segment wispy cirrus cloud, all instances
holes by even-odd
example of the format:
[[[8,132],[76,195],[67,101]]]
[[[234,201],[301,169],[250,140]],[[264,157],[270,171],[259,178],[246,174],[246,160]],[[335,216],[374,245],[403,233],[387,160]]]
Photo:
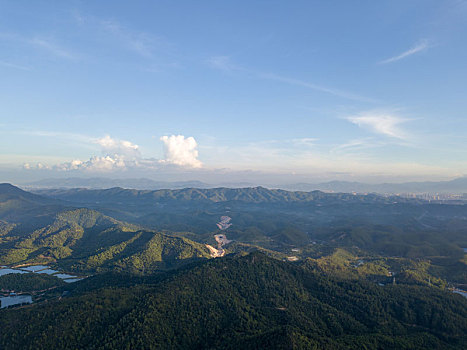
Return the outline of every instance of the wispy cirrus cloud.
[[[338,145],[331,148],[330,151],[331,154],[335,153],[336,154],[354,153],[371,148],[372,149],[382,145],[376,142],[375,142],[374,138],[368,138],[353,139],[347,142]]]
[[[235,169],[244,169],[265,170],[272,171],[281,167],[294,166],[299,166],[301,167],[311,159],[315,157],[315,153],[318,139],[305,137],[303,138],[283,139],[255,140],[243,144],[239,144],[234,146],[220,145],[216,142],[215,144],[201,146],[206,152],[205,158],[207,163],[216,164],[216,167],[221,167]]]
[[[30,37],[16,34],[8,33],[0,33],[0,40],[16,43],[20,45],[27,46],[32,48],[41,50],[50,54],[57,57],[73,60],[78,59],[79,55],[58,43],[56,39],[51,37],[37,35]],[[19,67],[21,66],[15,65],[11,65],[14,66]]]
[[[211,56],[207,61],[208,64],[213,68],[225,71],[243,70],[243,68],[239,66],[232,62],[230,56]]]
[[[125,47],[143,57],[148,58],[152,58],[154,55],[154,46],[155,38],[148,35],[148,34],[141,32],[136,33],[132,32],[125,28],[118,22],[114,20],[103,20],[99,21],[99,25],[107,32],[112,35],[120,41]]]
[[[375,133],[387,136],[392,138],[403,139],[407,139],[409,135],[400,125],[410,120],[389,113],[379,112],[365,112],[360,114],[353,116],[346,117],[345,119],[354,124],[358,126],[369,130]]]
[[[261,79],[284,83],[284,84],[302,87],[320,92],[343,98],[356,101],[363,102],[374,103],[378,102],[377,100],[342,90],[321,85],[306,81],[283,76],[272,73],[264,72],[245,68],[233,62],[230,56],[212,56],[206,61],[212,68],[227,72],[240,71]]]
[[[367,102],[374,103],[379,101],[374,99],[362,96],[349,92],[338,89],[328,87],[297,79],[295,79],[278,75],[269,73],[258,73],[259,77],[269,80],[276,81],[292,85],[303,87],[328,94],[347,99],[352,100],[363,102]]]
[[[48,138],[55,138],[69,141],[73,141],[78,142],[84,145],[95,143],[96,138],[81,134],[69,132],[43,131],[45,130],[13,130],[9,129],[7,133],[13,134],[43,137]]]
[[[59,45],[50,38],[35,37],[27,40],[30,44],[42,49],[43,49],[56,56],[68,59],[77,59],[78,55],[63,47]]]
[[[414,46],[407,50],[397,55],[381,61],[377,63],[380,64],[386,64],[395,62],[403,59],[413,55],[420,52],[424,51],[428,49],[432,46],[428,40],[424,39],[416,43]]]
[[[148,59],[160,58],[161,54],[165,55],[169,53],[173,45],[163,37],[130,28],[116,19],[102,18],[89,15],[84,15],[78,12],[74,14],[75,20],[80,26],[97,33],[96,38],[106,46],[116,44],[121,47],[138,55],[143,58]],[[172,62],[167,65],[174,65]]]
[[[255,171],[274,174],[300,174],[307,176],[342,173],[353,176],[384,176],[396,173],[407,175],[443,172],[448,172],[440,166],[432,166],[412,161],[408,162],[396,160],[389,161],[376,155],[369,151],[377,147],[385,147],[393,143],[391,140],[382,140],[377,137],[366,137],[368,138],[355,139],[340,145],[321,144],[313,139],[270,140],[253,142],[242,145],[230,146],[212,146],[210,151],[216,153],[215,159],[217,167],[232,170],[250,171],[251,177]],[[260,164],[257,159],[261,159]]]
[[[13,63],[5,61],[0,61],[0,66],[4,66],[5,67],[17,69],[26,71],[30,71],[32,69],[29,67],[18,64]]]

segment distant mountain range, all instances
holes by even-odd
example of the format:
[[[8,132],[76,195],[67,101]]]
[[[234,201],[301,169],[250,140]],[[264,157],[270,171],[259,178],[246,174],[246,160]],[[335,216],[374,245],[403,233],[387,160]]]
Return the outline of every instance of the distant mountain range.
[[[171,267],[193,260],[211,257],[208,248],[204,245],[182,237],[175,237],[151,230],[143,230],[140,226],[120,221],[94,210],[74,207],[60,200],[45,197],[24,191],[10,184],[0,184],[0,265],[23,263],[31,264],[44,263],[48,264],[58,262],[61,268],[80,272],[113,271],[117,270],[138,273],[148,272]]]
[[[386,194],[413,193],[443,193],[460,194],[467,193],[467,177],[462,177],[453,180],[434,182],[430,181],[422,182],[390,183],[374,184],[370,184],[358,182],[338,181],[333,181],[317,184],[301,183],[282,186],[285,189],[291,190],[308,191],[315,190],[339,192],[375,193]]]
[[[208,188],[212,186],[199,181],[183,181],[175,182],[157,181],[145,178],[112,179],[112,178],[97,177],[91,178],[81,178],[76,177],[72,178],[55,178],[45,179],[25,184],[21,187],[30,188],[55,188],[53,189],[77,188],[100,189],[116,187],[145,190],[166,189],[193,188]]]
[[[290,191],[278,189],[269,189],[264,187],[230,188],[223,187],[203,189],[197,188],[151,190],[139,190],[116,187],[108,189],[85,189],[81,188],[69,189],[38,189],[34,193],[72,203],[85,203],[89,205],[94,203],[115,205],[121,203],[127,206],[145,205],[153,208],[158,204],[182,203],[187,202],[192,204],[237,202],[253,204],[279,203],[305,203],[309,202],[330,204],[338,202],[353,203],[391,203],[397,201],[404,202],[408,200],[374,194],[364,195],[356,195],[348,193],[327,193],[320,191],[305,192],[301,191]]]
[[[319,190],[328,192],[363,193],[397,194],[406,193],[419,193],[462,194],[467,193],[467,177],[463,177],[452,180],[435,182],[431,181],[423,182],[389,183],[375,184],[371,184],[359,182],[339,181],[334,181],[318,183],[299,183],[284,185],[269,185],[264,187],[298,191],[310,191]],[[22,187],[28,189],[67,189],[74,188],[103,189],[117,187],[130,189],[145,190],[172,189],[195,188],[204,189],[218,187],[228,187],[232,188],[251,187],[257,186],[255,184],[242,182],[240,183],[231,183],[211,184],[199,181],[178,181],[174,182],[164,181],[160,181],[144,178],[114,179],[101,177],[89,178],[78,178],[57,178],[45,179],[29,183],[23,184]]]
[[[260,187],[240,188],[220,188],[202,189],[190,188],[170,190],[141,190],[117,188],[105,189],[39,189],[29,194],[9,184],[2,184],[0,190],[0,219],[10,224],[34,226],[32,231],[51,225],[55,222],[58,214],[86,208],[123,222],[153,230],[167,232],[177,232],[182,236],[200,243],[211,243],[216,224],[221,216],[226,215],[232,218],[233,224],[228,233],[229,238],[240,242],[253,243],[267,249],[283,250],[286,245],[300,246],[312,240],[344,242],[349,246],[355,245],[380,252],[390,246],[388,254],[403,255],[397,245],[381,244],[399,230],[403,232],[424,232],[428,230],[448,230],[456,234],[450,238],[458,243],[453,249],[460,253],[460,247],[467,247],[464,232],[457,234],[459,229],[465,230],[467,219],[467,205],[460,201],[453,203],[440,201],[434,203],[422,199],[373,194],[363,194],[290,191]],[[427,239],[425,235],[420,242],[417,237],[412,243],[419,251]],[[393,227],[388,231],[380,232],[384,225]],[[405,235],[404,247],[409,245],[409,236]],[[437,249],[443,245],[437,240],[433,245]],[[347,229],[359,227],[354,233]],[[373,241],[376,235],[382,236]],[[6,241],[10,248],[12,242]],[[433,249],[431,255],[437,255]],[[31,248],[22,246],[18,248]]]

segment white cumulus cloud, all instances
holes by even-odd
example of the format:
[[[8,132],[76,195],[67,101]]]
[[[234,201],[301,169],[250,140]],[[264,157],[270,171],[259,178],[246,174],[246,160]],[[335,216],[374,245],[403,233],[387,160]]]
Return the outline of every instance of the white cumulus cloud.
[[[129,141],[112,138],[108,135],[101,138],[92,140],[93,143],[98,144],[101,148],[102,156],[92,156],[89,160],[85,161],[79,160],[77,159],[70,162],[62,163],[55,166],[55,169],[63,171],[80,170],[95,172],[105,172],[115,170],[124,170],[130,167],[138,166],[138,161],[141,157],[139,146]]]
[[[119,169],[123,170],[127,167],[127,163],[125,162],[124,158],[118,155],[111,156],[107,155],[108,156],[92,156],[88,161],[74,160],[67,163],[63,163],[56,166],[57,170],[67,171],[74,170],[83,170],[100,172],[104,172]]]
[[[107,156],[112,156],[117,155],[129,159],[133,159],[140,158],[141,156],[138,145],[131,143],[130,141],[120,140],[112,138],[108,135],[104,137],[96,140],[95,142],[100,145],[102,149],[102,153]]]
[[[164,163],[172,164],[185,167],[197,168],[201,168],[202,164],[200,160],[198,160],[198,155],[197,144],[196,140],[192,137],[185,138],[185,136],[181,135],[173,135],[169,136],[164,136],[159,139],[164,143],[164,149],[165,159],[159,162]]]
[[[29,163],[24,163],[23,165],[23,169],[28,170],[48,170],[51,168],[46,164],[44,164],[40,162],[39,162],[34,165],[32,165]]]
[[[95,155],[84,161],[79,159],[50,166],[39,163],[33,165],[26,163],[22,166],[26,170],[30,170],[51,169],[61,171],[109,172],[116,170],[129,170],[133,169],[148,170],[155,170],[160,169],[165,165],[173,165],[188,168],[202,168],[202,163],[198,159],[197,143],[193,137],[186,138],[182,135],[178,135],[164,136],[159,139],[163,142],[164,150],[164,159],[160,160],[152,158],[143,158],[138,145],[129,141],[117,139],[107,135],[101,138],[88,140],[89,142],[99,145],[101,149],[101,155]]]

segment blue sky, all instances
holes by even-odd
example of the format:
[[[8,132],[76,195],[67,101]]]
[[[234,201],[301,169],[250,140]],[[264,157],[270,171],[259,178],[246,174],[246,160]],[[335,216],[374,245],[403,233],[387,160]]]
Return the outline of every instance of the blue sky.
[[[467,174],[467,44],[467,2],[459,0],[374,1],[24,1],[0,1],[0,176],[4,180],[58,176],[92,176],[127,177],[144,176],[169,180],[173,178],[222,180],[226,175],[246,181],[307,181],[333,179],[382,181],[416,179],[446,179]]]

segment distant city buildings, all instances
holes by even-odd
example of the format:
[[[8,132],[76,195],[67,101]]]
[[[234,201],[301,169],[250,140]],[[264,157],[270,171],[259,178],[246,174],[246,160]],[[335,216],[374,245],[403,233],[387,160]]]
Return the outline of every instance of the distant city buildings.
[[[467,193],[460,194],[456,193],[397,193],[396,195],[403,198],[407,198],[420,199],[430,201],[467,201]]]

